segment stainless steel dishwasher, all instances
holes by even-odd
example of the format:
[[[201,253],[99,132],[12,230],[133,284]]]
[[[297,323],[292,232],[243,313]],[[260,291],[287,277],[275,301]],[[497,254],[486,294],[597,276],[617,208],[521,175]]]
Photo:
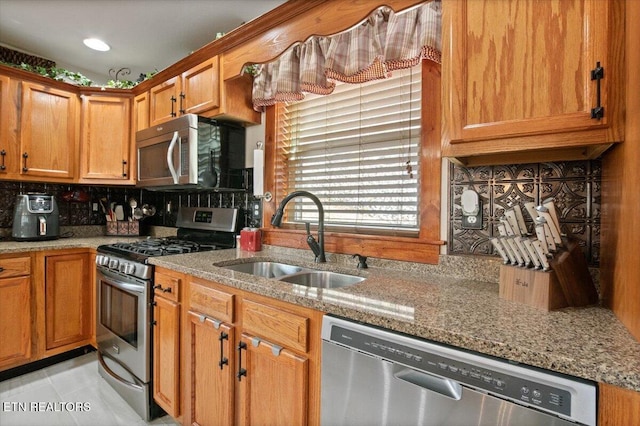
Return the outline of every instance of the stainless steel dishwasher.
[[[596,388],[595,383],[440,345],[386,330],[325,315],[322,328],[322,369],[321,422],[322,426],[421,425],[466,426],[475,425],[511,425],[515,426],[570,425],[580,424],[596,426]]]

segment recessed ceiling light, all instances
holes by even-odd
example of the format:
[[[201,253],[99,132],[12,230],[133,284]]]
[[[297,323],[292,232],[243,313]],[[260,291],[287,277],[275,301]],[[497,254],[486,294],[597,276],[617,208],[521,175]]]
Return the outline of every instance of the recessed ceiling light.
[[[110,50],[110,46],[104,42],[98,39],[92,38],[88,38],[83,40],[83,43],[88,47],[95,50],[102,51],[106,51]]]

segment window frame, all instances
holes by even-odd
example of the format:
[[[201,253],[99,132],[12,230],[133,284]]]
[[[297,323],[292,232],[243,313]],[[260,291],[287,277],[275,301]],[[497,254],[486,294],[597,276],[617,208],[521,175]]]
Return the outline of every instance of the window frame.
[[[358,253],[365,256],[388,259],[437,264],[439,257],[440,247],[445,243],[440,238],[441,178],[441,90],[440,86],[441,70],[440,65],[429,60],[422,60],[422,86],[420,162],[419,205],[419,231],[417,236],[404,236],[400,233],[379,235],[373,233],[325,231],[325,251],[329,253],[352,254]],[[280,202],[289,192],[283,179],[279,177],[276,160],[278,135],[277,117],[279,105],[267,107],[265,115],[265,191],[272,193],[271,201],[263,200],[263,224],[264,244],[271,245],[307,249],[305,233],[302,224],[284,224],[279,228],[273,227],[270,223],[271,218]],[[314,224],[313,231],[317,230]]]

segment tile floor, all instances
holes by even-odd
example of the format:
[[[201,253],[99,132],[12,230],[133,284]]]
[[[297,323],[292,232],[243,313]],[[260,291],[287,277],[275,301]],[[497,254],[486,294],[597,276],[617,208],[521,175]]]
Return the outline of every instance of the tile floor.
[[[5,426],[133,426],[151,425],[162,426],[177,426],[176,422],[168,416],[155,419],[149,423],[141,419],[113,389],[102,378],[98,372],[96,352],[91,353],[56,364],[37,371],[0,382],[0,425]]]

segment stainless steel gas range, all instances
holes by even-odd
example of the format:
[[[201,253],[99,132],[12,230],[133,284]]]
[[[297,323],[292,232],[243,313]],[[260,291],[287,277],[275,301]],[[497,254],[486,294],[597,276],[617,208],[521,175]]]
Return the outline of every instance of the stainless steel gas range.
[[[157,238],[99,246],[96,255],[97,314],[96,335],[98,346],[99,373],[132,407],[146,422],[163,412],[153,401],[152,367],[154,268],[148,261],[150,257],[198,252],[235,247],[238,224],[238,209],[222,208],[183,208],[179,211],[177,223],[178,229],[176,238]]]

